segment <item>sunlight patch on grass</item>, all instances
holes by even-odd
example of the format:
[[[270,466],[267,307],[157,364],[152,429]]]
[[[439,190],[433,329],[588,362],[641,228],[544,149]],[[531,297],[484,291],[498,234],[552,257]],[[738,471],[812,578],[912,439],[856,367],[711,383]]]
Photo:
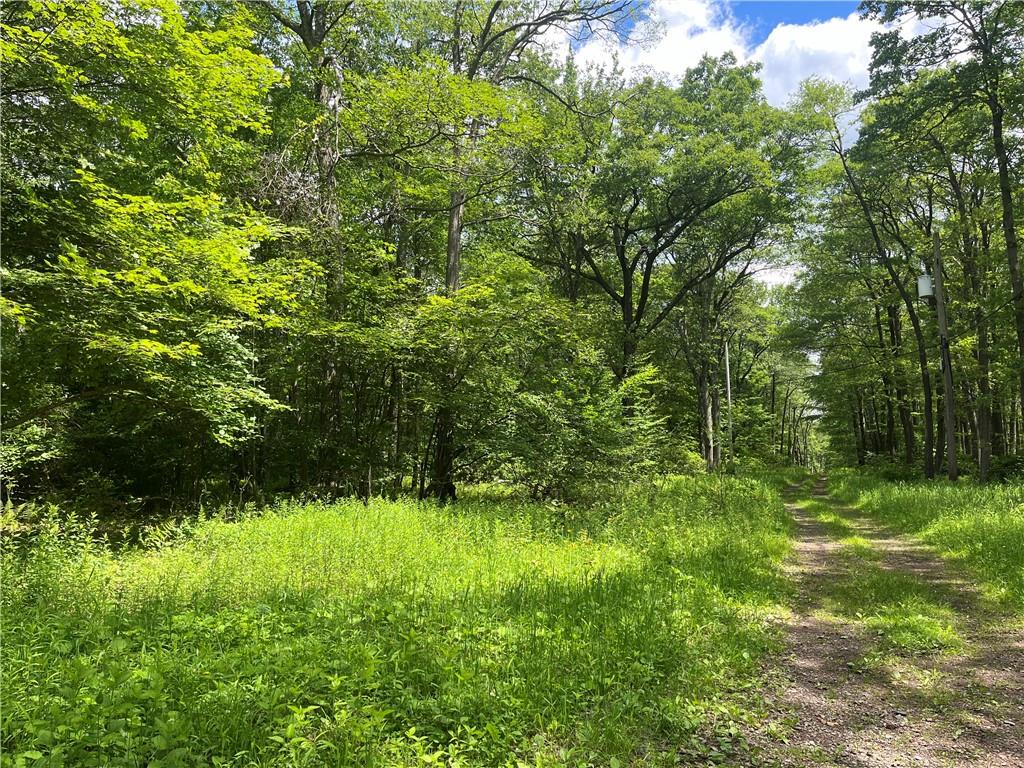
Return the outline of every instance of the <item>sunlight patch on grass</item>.
[[[859,535],[845,536],[840,540],[843,547],[842,551],[844,555],[859,559],[872,560],[876,561],[882,559],[883,553],[876,548],[869,540]]]
[[[856,530],[852,523],[839,514],[826,503],[819,501],[814,501],[806,508],[814,514],[816,520],[823,524],[831,535],[836,538],[840,538],[854,535]]]
[[[859,508],[900,532],[913,534],[948,557],[962,561],[981,581],[986,593],[1014,608],[1018,614],[1024,614],[1024,484],[982,485],[963,480],[955,484],[943,481],[923,482],[888,482],[865,473],[842,471],[836,473],[832,487],[837,497]]]
[[[148,546],[118,552],[92,540],[87,525],[67,519],[43,521],[33,541],[3,550],[3,728],[5,753],[41,755],[54,764],[83,765],[100,752],[113,764],[401,765],[427,761],[464,765],[505,765],[513,754],[549,765],[655,763],[664,745],[738,747],[735,723],[753,716],[748,691],[758,684],[763,654],[777,647],[776,616],[790,594],[780,563],[789,551],[791,522],[776,491],[758,481],[708,476],[627,490],[594,509],[473,497],[446,509],[409,500],[290,504],[239,522],[208,520],[151,534]]]
[[[954,651],[962,648],[962,641],[953,628],[953,612],[928,602],[913,598],[880,608],[877,613],[864,617],[865,626],[891,647],[912,654],[924,654],[939,651]]]
[[[955,629],[955,612],[927,585],[912,576],[887,570],[874,563],[862,562],[859,568],[845,578],[830,585],[826,591],[826,606],[835,614],[860,623],[876,637],[881,647],[908,654],[922,654],[960,650],[964,644]]]

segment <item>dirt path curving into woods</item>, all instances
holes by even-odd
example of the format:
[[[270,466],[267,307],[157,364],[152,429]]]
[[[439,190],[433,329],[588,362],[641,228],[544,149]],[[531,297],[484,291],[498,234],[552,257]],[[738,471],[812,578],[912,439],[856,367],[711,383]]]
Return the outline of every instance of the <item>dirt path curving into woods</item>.
[[[955,568],[924,546],[891,533],[856,511],[830,499],[822,479],[810,495],[794,487],[786,496],[796,524],[796,545],[789,567],[798,591],[793,615],[787,619],[779,680],[768,702],[770,718],[751,738],[753,749],[749,764],[762,767],[925,768],[1024,768],[1024,627],[987,601]]]

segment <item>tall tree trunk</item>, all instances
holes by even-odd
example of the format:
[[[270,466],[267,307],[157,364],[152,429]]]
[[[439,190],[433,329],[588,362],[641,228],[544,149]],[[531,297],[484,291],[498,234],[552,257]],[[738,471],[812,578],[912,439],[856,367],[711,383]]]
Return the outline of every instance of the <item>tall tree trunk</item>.
[[[895,397],[894,384],[895,371],[892,369],[891,360],[887,360],[882,369],[882,378],[885,401],[885,419],[886,427],[884,443],[891,460],[895,460],[896,448],[894,402]],[[874,313],[877,337],[880,350],[884,353],[887,347],[881,319],[881,307],[876,303]]]
[[[884,453],[884,448],[882,442],[882,433],[880,419],[880,409],[879,409],[876,395],[872,393],[870,404],[871,405],[872,431],[872,442],[873,452],[877,455]]]
[[[858,464],[862,466],[866,464],[866,450],[867,452],[864,412],[863,409],[863,397],[859,390],[856,395],[855,416],[855,425],[857,432],[858,460]]]
[[[959,473],[957,458],[958,445],[956,435],[957,419],[955,409],[955,390],[952,372],[952,362],[950,352],[949,335],[944,284],[944,270],[938,231],[933,229],[932,236],[934,258],[933,277],[940,345],[940,365],[942,381],[946,447],[947,451],[947,475],[949,480],[956,480]]]
[[[993,402],[990,377],[991,359],[989,341],[988,321],[984,310],[979,307],[975,314],[975,323],[978,336],[977,356],[978,368],[977,426],[978,440],[978,460],[979,478],[983,483],[988,480],[993,448],[993,420],[992,416]]]
[[[787,387],[781,411],[781,416],[779,438],[779,446],[778,451],[781,457],[785,455],[785,445],[784,445],[786,430],[786,421],[789,402],[792,392],[791,388]]]
[[[896,382],[896,395],[898,411],[903,434],[904,450],[904,463],[909,466],[914,463],[914,454],[915,434],[911,408],[907,388],[904,383],[902,373],[896,370],[893,375]],[[902,337],[898,307],[890,305],[887,310],[891,356],[894,367],[902,353]]]
[[[1012,398],[1011,404],[1010,437],[1008,454],[1017,455],[1019,447],[1020,411],[1020,401],[1016,398]]]
[[[886,264],[903,298],[909,314],[917,348],[917,355],[922,386],[924,421],[923,429],[924,443],[924,473],[927,478],[933,478],[935,474],[936,459],[934,453],[934,428],[933,391],[928,359],[926,342],[921,324],[912,300],[888,259]]]
[[[992,396],[990,400],[992,404],[991,423],[991,451],[992,455],[1005,455],[1007,451],[1005,445],[1005,404],[1002,398]]]
[[[856,404],[852,404],[850,413],[851,415],[851,427],[854,434],[854,442],[858,465],[861,466],[865,463],[862,442],[862,437],[859,425],[859,418]]]
[[[441,502],[453,501],[455,497],[454,470],[456,420],[457,416],[453,408],[443,404],[438,412],[430,481],[427,493],[434,496]],[[460,282],[463,221],[466,193],[462,189],[453,189],[451,193],[448,220],[446,259],[446,294],[451,297],[459,290]],[[455,381],[454,371],[450,371],[449,380]],[[459,153],[455,151],[456,160]]]
[[[895,392],[892,388],[887,388],[886,393],[886,412],[885,416],[886,422],[886,444],[891,462],[895,462],[897,451],[897,443],[895,425],[895,416],[894,401],[897,396]]]
[[[721,464],[721,447],[722,443],[721,434],[721,406],[719,389],[716,381],[711,390],[711,405],[712,427],[715,438],[713,448],[713,464],[712,468],[717,469]]]
[[[442,503],[456,500],[456,489],[454,481],[454,445],[455,415],[453,409],[448,406],[444,406],[438,411],[437,424],[437,430],[432,470],[431,486],[428,490],[428,495],[434,496]]]
[[[973,320],[978,340],[975,355],[978,363],[977,396],[975,400],[974,419],[979,479],[987,482],[992,454],[992,402],[990,376],[989,321],[984,305],[985,292],[978,265],[979,240],[980,233],[980,248],[988,260],[990,236],[988,227],[982,226],[979,233],[960,180],[951,162],[947,161],[947,174],[957,207],[960,220],[961,240],[963,254],[962,267],[973,305]]]
[[[449,296],[457,292],[460,286],[461,256],[462,245],[461,240],[463,229],[463,220],[466,198],[466,192],[462,190],[452,190],[450,194],[450,201],[447,236],[446,281],[446,292]]]
[[[395,364],[391,371],[389,407],[390,409],[391,439],[389,443],[389,449],[390,495],[392,499],[396,498],[401,491],[404,469],[402,458],[402,407],[403,389],[402,372]]]
[[[698,406],[700,413],[700,430],[701,453],[709,471],[714,469],[714,452],[715,442],[714,423],[708,373],[705,365],[698,373]]]
[[[1002,214],[1002,226],[1011,281],[1012,300],[1018,351],[1017,365],[1019,398],[1024,402],[1024,279],[1021,272],[1014,215],[1013,186],[1010,176],[1008,155],[1004,140],[1003,123],[1004,109],[998,98],[998,84],[994,83],[989,87],[988,101],[992,122],[994,152],[996,157]]]

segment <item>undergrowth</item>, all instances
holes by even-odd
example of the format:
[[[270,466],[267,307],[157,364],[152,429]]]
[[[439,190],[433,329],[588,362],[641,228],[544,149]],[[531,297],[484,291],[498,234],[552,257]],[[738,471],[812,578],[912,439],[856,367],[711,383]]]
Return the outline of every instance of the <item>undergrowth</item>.
[[[673,764],[685,753],[720,759],[738,747],[737,724],[750,715],[760,659],[777,641],[765,618],[788,594],[778,566],[789,548],[789,522],[777,493],[762,481],[706,476],[628,490],[589,510],[476,496],[445,509],[412,501],[287,504],[238,522],[211,519],[148,531],[144,545],[117,550],[95,539],[88,523],[54,513],[7,542],[3,554],[3,765],[47,766],[589,765]]]

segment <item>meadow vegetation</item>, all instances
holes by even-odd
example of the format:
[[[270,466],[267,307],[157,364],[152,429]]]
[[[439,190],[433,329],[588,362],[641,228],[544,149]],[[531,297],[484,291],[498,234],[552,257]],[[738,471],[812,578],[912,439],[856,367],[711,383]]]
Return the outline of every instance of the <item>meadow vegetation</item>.
[[[117,548],[96,539],[88,521],[49,514],[19,532],[3,551],[3,746],[6,764],[59,766],[316,765],[577,765],[672,764],[681,751],[724,755],[738,747],[739,724],[751,716],[760,660],[777,641],[765,618],[788,598],[779,566],[789,547],[789,520],[773,482],[702,475],[629,488],[588,509],[473,493],[449,508],[406,500],[287,503],[235,521],[208,519],[148,530],[141,544]]]
[[[984,485],[962,480],[958,483],[934,482],[889,482],[869,473],[844,470],[833,473],[830,486],[837,498],[852,504],[898,532],[912,534],[950,558],[963,562],[992,596],[1004,602],[1018,613],[1024,613],[1024,484],[1017,482],[998,485]]]

